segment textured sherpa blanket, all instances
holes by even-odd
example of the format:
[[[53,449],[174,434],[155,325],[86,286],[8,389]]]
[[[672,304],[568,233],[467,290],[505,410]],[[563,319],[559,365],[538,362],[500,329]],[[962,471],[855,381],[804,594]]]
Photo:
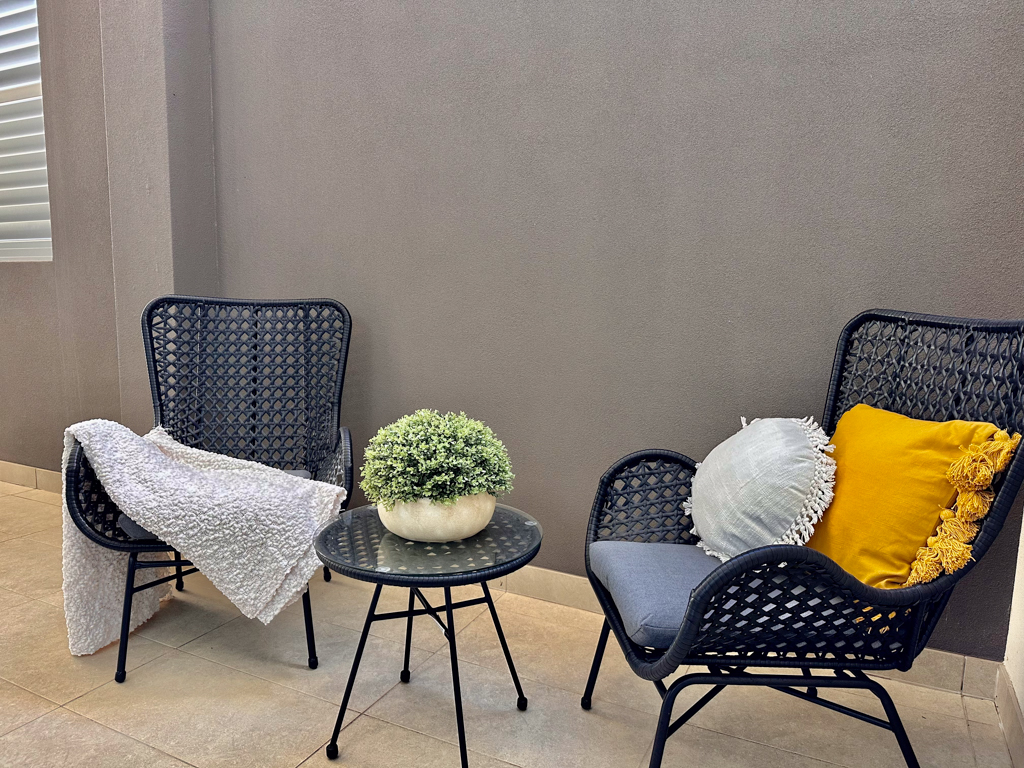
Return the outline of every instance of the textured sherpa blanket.
[[[303,479],[263,465],[183,446],[159,426],[142,438],[120,424],[104,420],[91,420],[74,425],[65,431],[63,466],[65,472],[74,440],[78,439],[106,492],[126,516],[181,552],[246,616],[268,623],[284,608],[299,598],[320,564],[312,547],[317,530],[336,516],[347,491],[331,484]],[[70,651],[76,655],[90,654],[119,638],[128,555],[99,546],[81,533],[69,516],[65,497],[63,528],[64,600]],[[154,615],[171,584],[135,594],[131,620],[133,629]],[[136,574],[136,585],[159,578],[163,569],[145,569]]]

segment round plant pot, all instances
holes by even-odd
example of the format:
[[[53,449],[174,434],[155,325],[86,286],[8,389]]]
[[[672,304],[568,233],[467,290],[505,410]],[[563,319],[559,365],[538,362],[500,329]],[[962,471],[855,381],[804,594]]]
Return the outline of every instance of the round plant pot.
[[[496,505],[496,498],[490,494],[481,493],[475,495],[459,497],[453,505],[438,504],[428,499],[396,503],[393,509],[387,510],[382,504],[377,507],[381,522],[391,532],[410,540],[426,542],[445,542],[463,539],[475,535],[485,528],[491,519]]]

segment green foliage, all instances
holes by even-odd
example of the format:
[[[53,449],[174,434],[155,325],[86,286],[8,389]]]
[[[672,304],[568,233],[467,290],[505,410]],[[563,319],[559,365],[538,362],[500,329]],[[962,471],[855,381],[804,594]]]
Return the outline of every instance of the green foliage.
[[[507,451],[490,428],[481,422],[467,417],[465,413],[440,415],[437,411],[424,409],[404,417],[380,430],[371,440],[366,450],[360,486],[371,501],[393,509],[395,503],[427,498],[437,503],[453,504],[458,497],[486,492],[495,495],[511,491],[514,477]]]

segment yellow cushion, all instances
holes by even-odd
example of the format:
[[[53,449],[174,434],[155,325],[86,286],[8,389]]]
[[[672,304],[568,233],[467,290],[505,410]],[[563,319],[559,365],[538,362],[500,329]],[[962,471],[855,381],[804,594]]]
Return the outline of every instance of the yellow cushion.
[[[918,420],[861,404],[842,415],[832,440],[837,468],[834,499],[807,545],[830,557],[845,570],[868,585],[883,588],[907,587],[914,566],[916,584],[940,576],[944,564],[948,572],[965,565],[971,550],[960,548],[941,561],[951,531],[965,541],[973,540],[972,523],[986,513],[992,496],[985,492],[993,474],[968,469],[964,487],[971,488],[972,512],[968,520],[944,523],[958,514],[951,510],[959,492],[948,477],[954,464],[961,467],[973,464],[970,456],[986,452],[972,447],[995,438],[1010,439],[993,424],[961,421],[935,422]],[[1009,460],[1012,446],[998,462],[1001,470]],[[968,528],[955,528],[963,522]]]

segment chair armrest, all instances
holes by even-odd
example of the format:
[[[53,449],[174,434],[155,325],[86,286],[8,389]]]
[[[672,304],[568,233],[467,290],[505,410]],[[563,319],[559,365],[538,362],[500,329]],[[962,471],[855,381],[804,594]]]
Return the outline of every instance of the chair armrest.
[[[715,570],[693,591],[678,637],[664,657],[674,667],[680,663],[735,665],[779,665],[778,657],[789,655],[791,667],[796,657],[842,662],[856,659],[862,668],[908,668],[925,643],[934,623],[931,619],[943,607],[956,580],[943,578],[926,585],[902,589],[882,590],[863,584],[823,554],[807,547],[774,544],[739,555]]]
[[[593,541],[610,540],[694,544],[697,540],[690,518],[684,512],[683,503],[689,495],[696,466],[693,460],[681,454],[665,450],[647,450],[625,456],[608,469],[601,479],[591,512],[587,536],[587,561],[589,570],[589,546]]]
[[[353,492],[353,463],[351,434],[348,427],[341,427],[339,431],[339,440],[334,452],[322,465],[313,479],[329,483],[345,488],[347,492],[346,497],[341,506],[342,510],[347,509]]]
[[[136,539],[118,523],[123,513],[110,498],[88,460],[81,444],[76,439],[71,451],[65,472],[65,501],[69,515],[76,526],[85,536],[103,547],[120,551],[151,552],[169,551],[170,547],[158,539]]]

